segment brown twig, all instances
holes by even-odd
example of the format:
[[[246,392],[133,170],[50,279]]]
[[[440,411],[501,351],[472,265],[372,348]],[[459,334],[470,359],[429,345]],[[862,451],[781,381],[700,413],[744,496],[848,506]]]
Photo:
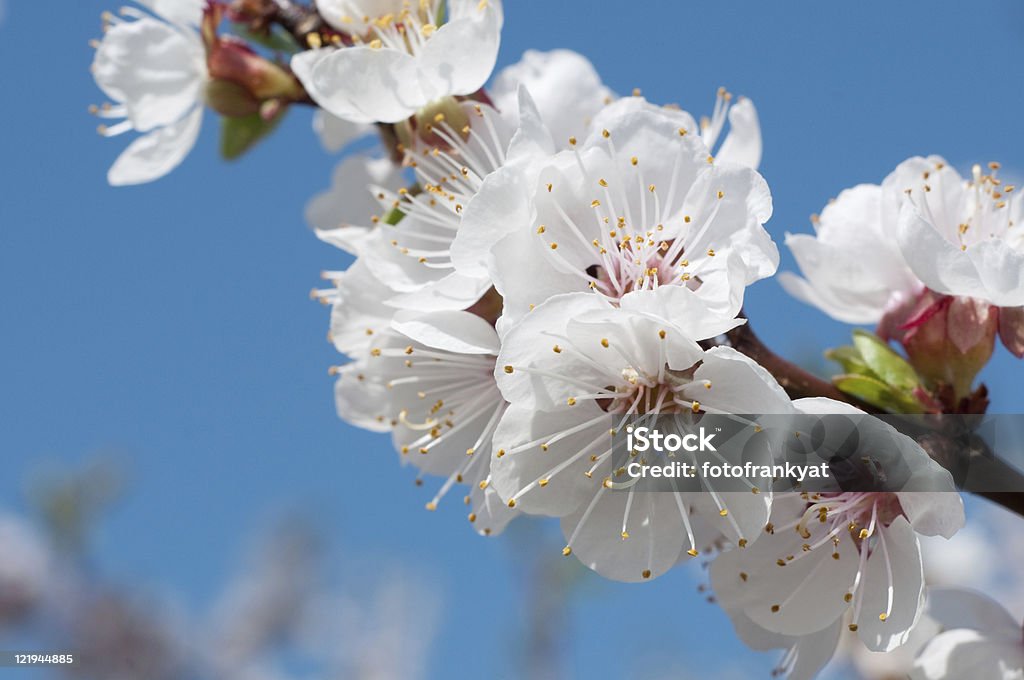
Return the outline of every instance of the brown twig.
[[[1024,473],[996,456],[980,438],[971,436],[966,444],[961,438],[939,431],[934,431],[918,441],[934,460],[952,473],[959,487],[994,502],[1024,518],[1024,492],[1018,490],[1024,489]],[[869,413],[878,414],[883,412],[843,392],[833,385],[774,353],[755,334],[748,320],[747,324],[740,326],[726,334],[729,345],[757,362],[772,374],[791,398],[825,397],[851,404]]]
[[[840,390],[831,383],[815,376],[806,370],[774,353],[755,334],[749,322],[726,333],[730,346],[754,360],[771,373],[791,398],[818,397],[826,397],[851,404],[870,412],[878,412],[876,410]]]
[[[256,30],[267,31],[271,25],[276,24],[286,30],[304,50],[311,45],[310,36],[314,35],[318,38],[329,28],[314,7],[287,0],[234,0],[231,5],[231,9],[235,15],[245,18],[250,27]]]

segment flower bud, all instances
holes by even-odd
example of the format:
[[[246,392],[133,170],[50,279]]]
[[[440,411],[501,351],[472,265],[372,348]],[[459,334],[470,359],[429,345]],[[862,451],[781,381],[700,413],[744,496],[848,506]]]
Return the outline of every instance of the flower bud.
[[[1008,307],[999,309],[999,332],[1000,338],[1005,347],[1018,358],[1024,358],[1024,307]]]
[[[954,398],[958,401],[969,394],[975,377],[988,361],[993,352],[999,317],[998,309],[986,302],[971,298],[946,296],[925,288],[919,295],[888,311],[878,326],[878,335],[887,340],[894,339],[902,344],[913,367],[934,389],[944,385],[953,389]]]
[[[207,69],[212,80],[230,82],[242,87],[254,100],[281,99],[295,101],[305,98],[304,89],[288,70],[258,54],[243,41],[235,37],[219,35],[217,30],[224,16],[224,6],[211,2],[205,10],[201,27],[201,33],[207,56]],[[224,103],[225,108],[232,109],[241,104],[237,101],[237,93],[216,92],[214,96],[227,98],[232,101]],[[224,113],[229,116],[237,114]]]
[[[230,37],[220,36],[210,49],[207,56],[207,64],[211,78],[230,81],[242,86],[254,97],[261,100],[275,98],[295,100],[303,98],[303,91],[297,80],[285,69],[258,54],[245,44]]]
[[[258,112],[261,103],[243,87],[234,82],[226,80],[211,80],[207,82],[205,93],[205,101],[211,108],[226,117],[242,117]]]

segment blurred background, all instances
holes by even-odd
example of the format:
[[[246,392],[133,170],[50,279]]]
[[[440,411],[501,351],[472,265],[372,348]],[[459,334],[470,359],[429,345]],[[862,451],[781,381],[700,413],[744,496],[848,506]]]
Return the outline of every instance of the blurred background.
[[[302,219],[305,201],[328,186],[337,158],[323,151],[311,129],[311,111],[293,109],[277,132],[240,161],[228,164],[217,157],[217,118],[208,111],[199,145],[179,169],[156,184],[122,190],[106,186],[106,170],[129,140],[100,138],[86,107],[103,100],[88,71],[102,11],[118,9],[104,0],[0,0],[0,457],[0,648],[80,651],[75,673],[84,678],[280,679],[521,677],[766,678],[777,659],[742,647],[723,612],[708,601],[699,564],[641,585],[605,582],[561,557],[557,525],[520,519],[500,538],[482,539],[473,532],[457,499],[426,513],[433,486],[415,487],[413,470],[401,468],[387,438],[353,429],[335,418],[328,366],[338,359],[325,337],[329,314],[307,296],[321,270],[347,267],[347,256],[314,238]],[[1002,161],[1004,176],[1024,176],[1024,90],[1016,69],[1024,60],[1024,3],[1008,0],[961,3],[726,3],[508,0],[500,68],[530,49],[572,48],[590,58],[609,87],[708,114],[719,85],[755,101],[765,140],[762,171],[772,188],[776,212],[768,227],[778,241],[789,231],[810,231],[809,217],[846,186],[879,181],[908,155],[937,153],[962,170],[975,162]],[[994,563],[1019,564],[1024,554],[1024,521],[971,499],[968,530],[935,552],[934,581],[977,586],[1005,599],[1018,618],[1024,613],[1024,583]],[[787,297],[773,280],[749,289],[747,309],[758,334],[773,348],[824,373],[823,349],[845,343],[850,329]],[[1024,412],[1020,366],[1001,347],[982,377],[991,390],[993,412]],[[876,660],[838,661],[834,677],[885,677]],[[0,668],[0,678],[54,678],[53,670]]]

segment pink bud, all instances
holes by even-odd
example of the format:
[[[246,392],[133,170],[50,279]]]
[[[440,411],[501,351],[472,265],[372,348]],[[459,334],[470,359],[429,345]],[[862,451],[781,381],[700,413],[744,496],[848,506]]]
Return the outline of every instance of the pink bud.
[[[947,296],[925,289],[917,296],[890,310],[883,318],[878,327],[878,334],[886,340],[895,340],[903,345],[911,364],[933,389],[944,385],[952,388],[956,401],[968,395],[977,374],[989,360],[993,352],[999,316],[997,309],[985,302],[969,298]]]
[[[1024,307],[1008,307],[999,309],[999,335],[1002,342],[1009,351],[1019,358],[1024,358]]]
[[[223,18],[225,8],[218,3],[208,2],[201,28],[201,32],[207,55],[207,68],[211,79],[233,83],[243,88],[256,100],[281,99],[288,101],[296,101],[306,97],[303,88],[288,70],[258,54],[243,41],[232,36],[218,35],[217,30]]]
[[[302,88],[291,74],[281,67],[261,56],[239,40],[221,35],[208,52],[207,63],[210,76],[215,79],[231,81],[243,87],[256,98],[262,100],[275,98],[296,100],[303,96]]]

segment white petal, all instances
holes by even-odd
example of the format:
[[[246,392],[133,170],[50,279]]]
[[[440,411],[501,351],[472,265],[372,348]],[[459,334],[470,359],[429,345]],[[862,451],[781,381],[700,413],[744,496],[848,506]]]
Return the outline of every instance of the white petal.
[[[923,610],[924,576],[920,550],[914,530],[906,519],[900,515],[887,527],[880,527],[878,541],[868,559],[862,579],[863,597],[858,621],[858,636],[871,651],[888,652],[906,642],[913,627],[919,619]],[[880,615],[886,612],[888,592],[891,585],[893,604],[887,618],[881,620]],[[890,562],[887,569],[886,558]]]
[[[736,305],[728,305],[723,308],[713,308],[705,297],[684,286],[664,285],[653,291],[639,291],[628,293],[620,300],[621,308],[647,312],[665,319],[680,329],[686,337],[697,340],[702,340],[715,337],[741,325],[744,321],[735,317],[740,308]]]
[[[608,310],[609,304],[596,295],[585,293],[574,293],[554,297],[527,314],[519,324],[511,328],[503,339],[501,351],[498,358],[498,384],[508,402],[530,408],[546,408],[565,403],[568,397],[579,393],[579,387],[558,379],[527,374],[523,371],[506,372],[504,366],[536,366],[569,376],[584,383],[591,381],[600,389],[607,385],[607,375],[583,360],[573,357],[570,353],[556,354],[551,349],[559,341],[549,336],[566,336],[570,319],[584,315],[588,312]]]
[[[461,226],[452,244],[451,251],[452,261],[460,272],[468,276],[486,276],[492,247],[506,235],[517,229],[528,229],[534,220],[530,204],[531,189],[528,179],[519,168],[506,166],[488,175],[473,198],[466,206],[463,212]]]
[[[335,386],[335,398],[337,415],[343,420],[358,427],[372,431],[385,432],[391,429],[391,410],[392,396],[386,386],[381,382],[371,382],[360,378],[363,365],[359,363],[346,364],[340,371]]]
[[[197,108],[188,115],[177,122],[149,133],[134,140],[118,158],[108,172],[108,182],[114,186],[134,185],[153,181],[167,174],[181,163],[194,146],[200,131],[203,112],[201,108]]]
[[[410,116],[428,101],[421,88],[415,59],[408,54],[387,48],[375,49],[367,45],[334,50],[318,57],[309,72],[308,82],[303,81],[310,96],[322,107],[338,117],[355,122],[397,122]]]
[[[946,632],[935,638],[921,654],[910,676],[912,680],[959,680],[963,679],[1024,680],[1024,648],[1019,641],[1013,641],[1002,638],[991,639],[976,631],[961,629]]]
[[[373,128],[367,124],[347,121],[322,110],[317,110],[314,115],[313,126],[316,133],[325,149],[330,152],[338,152],[342,150],[355,140],[363,138],[373,132]]]
[[[686,535],[685,528],[674,494],[666,492],[636,492],[621,490],[610,490],[598,485],[594,501],[582,504],[573,514],[563,517],[561,523],[563,533],[575,556],[588,567],[607,578],[619,581],[638,582],[659,576],[675,565],[681,552]],[[624,531],[629,538],[623,538]]]
[[[519,126],[510,143],[506,163],[522,162],[532,158],[555,153],[555,146],[550,133],[543,121],[529,92],[525,87],[521,86],[518,93]]]
[[[963,501],[960,495],[952,486],[952,479],[949,478],[950,490],[943,492],[909,491],[898,494],[901,506],[906,516],[916,532],[923,535],[950,538],[964,526],[965,520]]]
[[[183,30],[153,19],[144,18],[114,25],[106,33],[95,55],[92,70],[97,84],[112,100],[125,104],[128,119],[136,130],[143,132],[178,121],[197,103],[205,76],[202,48],[195,35],[186,35]]]
[[[424,311],[447,310],[463,310],[469,308],[483,296],[491,286],[490,281],[485,277],[469,277],[456,273],[450,273],[437,280],[424,284],[414,290],[398,293],[387,300],[387,304],[398,309],[410,309]]]
[[[497,354],[499,347],[498,335],[488,323],[476,315],[462,311],[438,311],[426,313],[420,313],[409,310],[398,312],[395,316],[392,326],[399,332],[427,346],[461,354]]]
[[[592,64],[583,56],[573,51],[560,49],[547,52],[527,50],[519,62],[503,69],[496,77],[489,91],[492,99],[503,115],[517,116],[517,90],[520,85],[525,86],[535,102],[543,120],[557,144],[564,145],[571,135],[584,140],[594,117],[615,95],[603,85]]]
[[[690,188],[682,207],[682,213],[689,215],[699,224],[708,216],[708,227],[701,227],[695,236],[685,236],[688,252],[702,254],[712,247],[716,252],[734,250],[739,253],[746,268],[746,284],[774,275],[779,263],[779,253],[777,247],[763,226],[770,219],[773,209],[771,195],[766,182],[757,172],[745,167],[716,165],[697,177]]]
[[[683,390],[686,397],[700,402],[717,411],[736,414],[782,414],[792,412],[792,405],[786,393],[770,373],[750,358],[729,347],[715,347],[705,352],[702,363],[694,375],[694,382]]]
[[[611,421],[593,402],[587,401],[569,409],[537,411],[529,407],[512,404],[505,413],[494,434],[491,467],[492,483],[505,502],[516,496],[516,507],[524,512],[552,516],[564,516],[574,511],[584,499],[589,499],[600,485],[600,480],[588,478],[583,474],[593,466],[590,455],[599,455],[612,444],[609,429]],[[555,441],[555,437],[593,419],[592,425]],[[543,487],[539,483],[541,479],[549,480]],[[541,443],[547,443],[547,449],[542,448]]]
[[[966,628],[996,635],[1002,635],[1012,639],[1020,633],[1021,625],[1002,605],[986,595],[969,590],[954,588],[933,588],[928,591],[928,615],[948,629]]]
[[[428,100],[450,95],[466,95],[477,91],[483,86],[493,71],[500,44],[500,36],[503,19],[501,3],[496,0],[480,3],[474,0],[448,0],[452,12],[451,17],[427,42],[419,56],[420,68],[425,83],[424,91]]]
[[[740,98],[735,105],[731,107],[728,114],[730,130],[715,156],[719,162],[738,164],[756,170],[760,163],[762,152],[762,144],[761,133],[756,109],[751,101],[746,98]]]
[[[908,202],[901,209],[897,233],[899,246],[904,257],[916,276],[928,287],[940,293],[986,299],[986,291],[975,263],[966,252],[955,246],[937,231],[936,227],[922,217],[915,207]]]
[[[984,296],[975,296],[1000,307],[1016,307],[1024,304],[1024,252],[1018,251],[1001,238],[993,238],[968,247],[966,253],[976,268],[985,291]]]
[[[502,533],[510,521],[520,514],[519,511],[508,507],[507,503],[502,500],[493,486],[488,486],[482,490],[475,484],[470,491],[470,505],[472,513],[477,515],[473,524],[474,528],[479,534],[487,536],[496,536]]]
[[[802,552],[802,537],[793,530],[761,537],[747,548],[730,550],[717,558],[710,569],[712,585],[719,601],[727,611],[741,610],[757,624],[767,630],[788,635],[806,635],[832,626],[848,607],[843,597],[852,583],[858,567],[858,552],[851,539],[844,532],[839,535],[840,545],[834,549],[840,558],[834,560],[831,542],[810,552]],[[775,562],[791,556],[800,556],[781,567]]]
[[[358,258],[340,277],[336,285],[337,301],[332,305],[330,338],[337,350],[350,356],[362,356],[380,336],[388,330],[395,311],[383,303],[394,293],[388,287],[377,279],[364,259]]]
[[[835,654],[839,641],[842,628],[842,621],[838,620],[829,627],[815,633],[798,637],[791,653],[794,657],[787,676],[787,680],[812,680],[817,677],[819,673],[832,659]]]
[[[346,158],[335,167],[331,189],[315,196],[306,206],[305,217],[320,239],[353,254],[359,253],[365,246],[372,229],[370,228],[372,217],[382,215],[381,201],[374,196],[372,187],[376,186],[395,191],[402,183],[402,173],[389,160],[359,155],[354,155]]]
[[[182,25],[193,26],[198,26],[202,19],[205,0],[137,0],[137,1],[165,19]]]

